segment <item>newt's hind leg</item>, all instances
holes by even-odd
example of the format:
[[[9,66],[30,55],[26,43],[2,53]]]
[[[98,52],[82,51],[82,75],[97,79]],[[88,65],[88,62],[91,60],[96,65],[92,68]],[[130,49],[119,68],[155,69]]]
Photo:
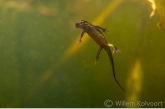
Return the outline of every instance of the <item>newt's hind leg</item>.
[[[107,45],[113,48],[113,53],[116,52],[116,53],[121,52],[117,47],[112,44],[107,43],[109,44]]]
[[[99,57],[100,53],[103,48],[101,47],[100,47],[97,52],[95,63],[94,65],[95,65]]]

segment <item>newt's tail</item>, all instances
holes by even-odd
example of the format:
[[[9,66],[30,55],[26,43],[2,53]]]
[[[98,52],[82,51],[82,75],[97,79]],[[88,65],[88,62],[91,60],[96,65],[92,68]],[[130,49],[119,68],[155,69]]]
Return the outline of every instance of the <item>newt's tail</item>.
[[[108,55],[112,66],[113,74],[114,78],[116,82],[120,87],[123,91],[125,91],[116,78],[115,72],[114,63],[111,51],[109,47],[110,46],[108,46],[104,48]]]

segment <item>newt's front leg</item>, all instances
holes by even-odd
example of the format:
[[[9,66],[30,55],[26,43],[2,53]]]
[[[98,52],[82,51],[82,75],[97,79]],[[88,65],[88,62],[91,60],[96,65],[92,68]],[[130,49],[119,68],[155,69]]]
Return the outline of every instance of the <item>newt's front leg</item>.
[[[94,26],[94,27],[99,29],[106,33],[107,32],[109,31],[105,28],[103,28],[99,26]]]
[[[83,36],[85,32],[86,31],[82,31],[81,35],[78,41],[77,45],[80,43]]]
[[[100,47],[97,52],[95,63],[94,65],[95,65],[99,57],[100,53],[103,48],[104,47]]]

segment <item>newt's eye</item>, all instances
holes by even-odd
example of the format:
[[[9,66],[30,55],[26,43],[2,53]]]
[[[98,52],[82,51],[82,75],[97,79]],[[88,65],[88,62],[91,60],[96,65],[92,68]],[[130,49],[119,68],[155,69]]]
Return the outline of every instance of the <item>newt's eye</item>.
[[[80,24],[81,23],[83,25],[88,25],[89,23],[87,21],[81,20]]]
[[[85,22],[83,23],[86,25],[89,23]]]

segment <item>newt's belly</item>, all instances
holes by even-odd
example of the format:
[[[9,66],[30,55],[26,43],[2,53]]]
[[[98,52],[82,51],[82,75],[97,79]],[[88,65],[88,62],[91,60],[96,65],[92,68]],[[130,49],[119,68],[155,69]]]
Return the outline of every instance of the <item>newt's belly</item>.
[[[96,31],[92,31],[94,32],[89,32],[87,33],[98,45],[103,46],[107,46],[107,42],[104,36],[98,32]]]

